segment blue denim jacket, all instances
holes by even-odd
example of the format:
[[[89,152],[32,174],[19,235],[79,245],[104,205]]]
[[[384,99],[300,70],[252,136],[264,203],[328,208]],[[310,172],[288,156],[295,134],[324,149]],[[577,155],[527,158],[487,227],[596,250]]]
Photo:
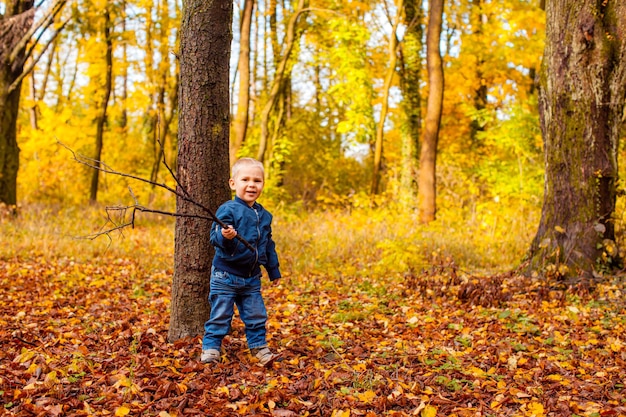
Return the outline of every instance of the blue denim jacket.
[[[261,274],[260,265],[264,266],[271,281],[281,277],[278,258],[275,248],[275,243],[272,238],[272,231],[271,227],[272,215],[259,204],[255,202],[251,207],[236,196],[234,199],[227,202],[220,206],[215,214],[223,222],[228,225],[232,225],[239,235],[250,243],[257,250],[253,252],[237,239],[228,240],[222,236],[221,231],[222,227],[214,221],[212,225],[210,235],[211,244],[215,247],[215,256],[213,260],[213,267],[240,276],[249,277]]]

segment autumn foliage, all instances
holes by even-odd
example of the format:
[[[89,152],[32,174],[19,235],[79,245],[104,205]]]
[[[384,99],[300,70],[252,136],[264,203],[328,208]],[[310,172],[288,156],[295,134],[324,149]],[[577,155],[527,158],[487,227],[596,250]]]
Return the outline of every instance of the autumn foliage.
[[[421,225],[415,207],[416,146],[420,140],[427,93],[423,39],[428,2],[415,2],[315,1],[294,11],[295,2],[257,2],[253,26],[250,107],[246,137],[236,155],[262,155],[269,169],[262,203],[272,210],[283,278],[277,286],[265,285],[270,345],[282,358],[267,369],[257,366],[247,352],[241,321],[235,319],[219,365],[200,364],[200,336],[168,342],[174,250],[174,220],[143,213],[133,227],[106,233],[111,224],[102,205],[143,205],[174,212],[174,196],[159,194],[157,187],[108,172],[99,178],[98,197],[85,209],[92,170],[71,156],[96,157],[113,170],[177,187],[163,162],[176,172],[180,136],[187,134],[178,121],[181,1],[69,2],[58,22],[67,25],[47,50],[48,34],[31,47],[44,57],[25,78],[16,123],[6,128],[17,139],[11,167],[18,167],[17,206],[0,212],[0,415],[25,416],[382,416],[626,416],[626,286],[623,274],[603,268],[624,256],[625,203],[621,190],[612,218],[616,238],[597,261],[601,282],[560,281],[560,251],[545,262],[546,277],[521,276],[524,258],[540,221],[545,176],[535,80],[544,46],[545,14],[536,0],[446,1],[442,58],[445,66],[445,91],[437,154],[437,219]],[[381,193],[371,193],[375,125],[384,126]],[[241,49],[237,33],[243,8],[235,8],[233,48]],[[103,153],[96,155],[97,118],[102,115]],[[233,112],[239,81],[244,75],[238,70],[231,74]],[[389,59],[389,47],[399,41],[398,63]],[[113,66],[105,61],[107,40],[113,50]],[[389,96],[389,110],[382,119],[381,106]],[[297,35],[294,43],[287,42],[286,33]],[[302,14],[295,28],[290,17]]]
[[[269,311],[269,342],[282,358],[269,369],[258,366],[247,353],[241,320],[237,318],[225,343],[222,363],[208,366],[199,363],[200,338],[184,339],[173,344],[166,341],[169,315],[172,251],[172,223],[156,220],[108,239],[76,240],[53,228],[38,232],[49,244],[30,240],[11,223],[2,223],[3,234],[15,242],[16,253],[3,247],[0,258],[0,395],[3,413],[15,416],[179,415],[248,416],[626,416],[624,369],[626,365],[625,281],[621,276],[612,277],[596,287],[559,285],[509,272],[482,274],[468,272],[468,259],[448,248],[429,255],[426,263],[407,268],[408,255],[385,264],[379,258],[389,247],[369,245],[370,238],[338,213],[310,218],[317,228],[282,213],[277,214],[276,237],[282,250],[285,276],[278,286],[265,285],[264,292]],[[339,223],[348,231],[337,231],[336,240],[322,238]],[[366,214],[351,213],[362,225]],[[334,252],[329,255],[320,250],[323,246]],[[64,228],[64,216],[56,216]]]

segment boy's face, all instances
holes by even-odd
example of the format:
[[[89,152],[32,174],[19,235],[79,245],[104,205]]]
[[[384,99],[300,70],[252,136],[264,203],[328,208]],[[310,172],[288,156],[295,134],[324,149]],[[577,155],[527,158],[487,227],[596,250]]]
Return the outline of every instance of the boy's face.
[[[264,185],[264,175],[262,169],[259,167],[251,165],[243,165],[235,177],[230,179],[229,182],[230,188],[235,191],[236,195],[250,206],[258,199],[262,192]]]

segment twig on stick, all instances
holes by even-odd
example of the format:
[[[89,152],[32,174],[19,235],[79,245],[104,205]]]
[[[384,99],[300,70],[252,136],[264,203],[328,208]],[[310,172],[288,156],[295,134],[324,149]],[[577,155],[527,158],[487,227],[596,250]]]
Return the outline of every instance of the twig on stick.
[[[207,214],[205,215],[199,214],[177,213],[147,208],[139,204],[130,186],[129,191],[135,202],[135,204],[128,206],[110,206],[106,208],[107,214],[107,220],[115,226],[112,228],[83,237],[91,240],[103,235],[106,235],[111,240],[110,233],[117,230],[120,231],[127,227],[134,228],[135,220],[135,216],[137,211],[177,217],[182,217],[202,219],[216,222],[223,228],[230,227],[222,221],[215,215],[211,209],[196,201],[192,198],[185,188],[174,174],[172,170],[167,164],[163,154],[163,162],[171,176],[176,182],[178,189],[175,189],[163,183],[159,183],[137,176],[117,171],[110,167],[104,163],[77,153],[57,139],[58,143],[72,153],[74,161],[105,173],[128,178],[162,188],[172,193],[183,200],[199,208]],[[118,223],[111,218],[111,212],[118,211],[122,213],[121,218],[126,220],[126,212],[131,210],[131,217],[129,221]],[[238,234],[234,237],[241,242],[251,251],[255,253],[256,249],[250,243]]]

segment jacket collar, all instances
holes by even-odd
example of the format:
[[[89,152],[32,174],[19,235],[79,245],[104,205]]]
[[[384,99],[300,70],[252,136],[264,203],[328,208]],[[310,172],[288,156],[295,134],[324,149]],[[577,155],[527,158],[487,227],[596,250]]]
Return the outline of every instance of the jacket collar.
[[[250,206],[243,200],[236,196],[235,195],[234,200],[237,202],[249,208],[259,209],[262,206],[255,201],[252,206]]]

